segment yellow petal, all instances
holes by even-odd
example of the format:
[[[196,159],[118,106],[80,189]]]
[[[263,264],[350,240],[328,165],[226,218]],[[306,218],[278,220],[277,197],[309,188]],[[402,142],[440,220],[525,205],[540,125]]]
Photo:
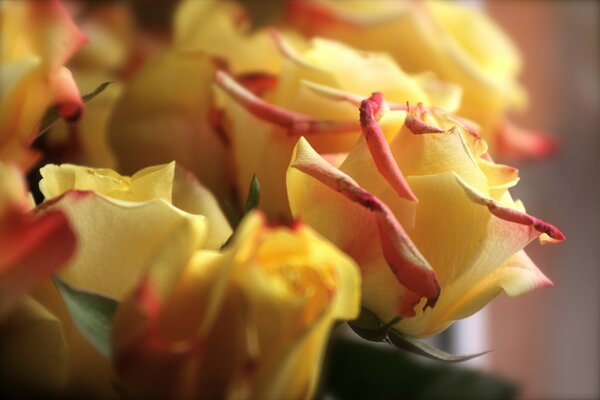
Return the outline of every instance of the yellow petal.
[[[455,172],[476,188],[485,193],[487,189],[487,179],[480,169],[476,159],[464,137],[465,133],[457,126],[442,133],[434,133],[414,134],[405,123],[390,143],[390,148],[400,168],[406,177],[438,174],[446,172]]]
[[[202,52],[208,55],[221,57],[227,61],[233,73],[237,74],[260,71],[270,73],[276,73],[280,67],[280,57],[272,40],[266,31],[261,31],[250,34],[249,29],[249,24],[242,22],[245,17],[244,11],[238,4],[213,1],[197,1],[189,0],[181,3],[177,10],[175,17],[175,47],[179,50],[185,52]]]
[[[172,202],[174,206],[192,214],[202,215],[206,217],[207,227],[206,241],[203,246],[205,249],[219,250],[222,246],[232,234],[232,230],[216,199],[211,192],[200,183],[193,174],[179,167],[175,169],[173,185]]]
[[[140,170],[130,177],[122,176],[110,169],[96,169],[68,164],[58,165],[48,164],[40,170],[42,177],[40,184],[40,190],[44,195],[46,199],[57,197],[69,190],[89,190],[116,199],[131,201],[142,201],[156,199],[163,199],[170,203],[175,167],[175,162],[169,164],[150,167]]]
[[[134,203],[109,199],[90,192],[71,191],[45,208],[62,210],[67,214],[79,240],[79,247],[74,259],[64,271],[63,277],[75,287],[100,293],[118,300],[131,290],[153,254],[170,236],[175,228],[185,220],[194,225],[193,233],[180,244],[194,243],[198,247],[205,236],[205,220],[203,216],[189,214],[176,208],[162,200],[151,200],[146,202]]]

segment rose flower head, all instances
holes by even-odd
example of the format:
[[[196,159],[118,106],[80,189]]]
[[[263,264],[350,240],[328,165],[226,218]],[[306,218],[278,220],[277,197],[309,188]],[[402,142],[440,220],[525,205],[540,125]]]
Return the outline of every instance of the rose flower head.
[[[293,215],[302,219],[352,257],[360,264],[363,280],[362,305],[385,322],[402,317],[394,328],[410,336],[426,336],[440,332],[455,320],[467,317],[480,309],[503,290],[511,296],[551,284],[550,280],[536,267],[522,249],[538,235],[543,242],[559,242],[565,239],[560,231],[551,225],[525,213],[522,203],[512,199],[508,190],[518,182],[517,169],[492,162],[485,141],[468,130],[453,117],[441,111],[416,106],[407,111],[390,111],[379,92],[361,103],[360,114],[363,136],[338,169],[328,163],[303,138],[298,142],[287,175],[288,194]]]
[[[176,232],[150,263],[148,273],[131,295],[126,298],[114,321],[115,367],[121,379],[125,393],[134,398],[160,397],[169,398],[213,398],[308,399],[314,391],[329,331],[336,320],[352,319],[358,316],[360,299],[360,277],[356,263],[299,221],[286,225],[270,225],[258,211],[246,216],[236,232],[233,242],[220,252],[181,250],[179,237],[186,235],[185,227]]]

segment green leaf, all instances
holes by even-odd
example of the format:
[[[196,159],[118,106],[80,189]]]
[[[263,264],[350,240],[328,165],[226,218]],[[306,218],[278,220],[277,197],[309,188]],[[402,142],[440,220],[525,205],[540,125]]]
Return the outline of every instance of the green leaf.
[[[249,187],[248,198],[247,196],[246,203],[244,209],[244,215],[254,209],[258,207],[260,200],[260,184],[255,174],[253,174]]]
[[[102,82],[94,91],[83,96],[82,95],[82,100],[87,103],[89,101],[104,91],[109,85],[113,83],[112,81]]]
[[[388,338],[389,342],[398,348],[407,351],[435,360],[452,363],[466,361],[488,353],[488,351],[470,355],[454,355],[443,351],[433,346],[403,334],[394,329],[390,329],[388,332]]]
[[[516,398],[518,390],[517,386],[501,377],[454,364],[424,363],[422,359],[415,358],[406,353],[394,351],[392,347],[354,340],[338,333],[332,336],[325,360],[320,388],[314,399],[334,398],[339,399],[368,399],[455,400],[508,400]]]
[[[384,324],[374,313],[362,307],[360,316],[355,320],[347,322],[353,331],[363,338],[370,341],[377,342],[385,341],[402,350],[410,352],[421,356],[439,361],[452,363],[466,361],[487,353],[487,351],[481,353],[469,355],[454,355],[443,351],[435,347],[411,337],[404,335],[392,327],[401,320],[400,316]]]
[[[390,328],[401,320],[401,318],[397,317],[385,324],[372,312],[365,308],[362,308],[360,316],[355,320],[348,322],[353,331],[363,338],[372,341],[380,342],[385,340]]]
[[[58,112],[58,108],[55,106],[50,106],[46,111],[41,121],[39,130],[37,134],[36,139],[38,138],[50,129],[60,118]],[[106,89],[112,82],[104,82],[97,87],[94,91],[83,96],[82,95],[82,99],[85,103],[91,100]]]
[[[68,284],[58,276],[55,276],[54,280],[63,298],[73,320],[80,331],[87,340],[102,354],[108,358],[111,356],[111,330],[113,317],[119,305],[117,301],[98,294],[74,288]]]

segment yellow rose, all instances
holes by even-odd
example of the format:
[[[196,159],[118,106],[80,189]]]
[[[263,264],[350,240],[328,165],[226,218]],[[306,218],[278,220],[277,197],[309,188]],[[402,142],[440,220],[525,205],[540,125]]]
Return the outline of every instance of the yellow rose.
[[[111,170],[90,168],[71,165],[48,165],[41,169],[40,189],[47,199],[40,207],[42,213],[47,210],[61,210],[67,215],[79,241],[79,246],[74,258],[61,273],[61,277],[76,288],[95,292],[120,301],[134,286],[156,250],[161,247],[181,225],[190,226],[190,234],[180,240],[183,247],[218,249],[232,233],[213,196],[189,173],[175,167],[175,163],[145,168],[130,177],[120,175]],[[103,397],[113,397],[109,362],[87,343],[73,323],[56,288],[49,282],[36,292],[36,298],[62,321],[69,347],[70,367],[69,388],[70,392],[99,393]]]
[[[360,117],[364,135],[338,169],[328,163],[312,149],[305,139],[299,140],[287,174],[288,195],[294,217],[300,218],[355,259],[362,269],[362,305],[386,322],[400,316],[404,318],[394,326],[403,333],[416,337],[431,335],[443,330],[455,320],[467,317],[477,311],[503,290],[511,296],[552,284],[527,256],[522,249],[537,236],[546,241],[562,241],[565,237],[555,227],[525,213],[521,203],[512,199],[508,190],[518,182],[517,170],[491,161],[484,141],[467,130],[452,117],[440,111],[431,112],[419,107],[406,111],[389,111],[380,93],[361,103]]]
[[[483,137],[495,148],[501,144],[500,150],[518,156],[532,156],[549,154],[554,148],[549,140],[540,135],[517,128],[504,122],[507,111],[524,108],[527,101],[526,94],[516,78],[521,68],[521,59],[515,46],[499,27],[483,12],[476,8],[450,1],[340,1],[324,0],[313,1],[289,0],[286,22],[308,35],[329,37],[369,51],[386,51],[406,70],[413,73],[431,71],[444,80],[458,84],[464,91],[463,102],[458,113],[481,124]],[[518,144],[523,140],[527,146]]]
[[[256,212],[248,215],[238,229],[233,243],[222,252],[183,250],[178,239],[188,234],[184,228],[155,256],[148,274],[141,282],[135,292],[124,301],[113,322],[115,367],[121,378],[126,395],[135,398],[208,398],[309,399],[314,391],[319,375],[323,352],[331,327],[335,321],[356,318],[359,311],[360,275],[353,261],[300,222],[295,222],[288,226],[268,224],[262,215]]]
[[[319,153],[330,155],[330,159],[335,162],[336,154],[346,152],[352,147],[360,135],[360,126],[356,118],[356,104],[375,90],[380,90],[403,107],[409,102],[414,104],[422,102],[429,106],[444,107],[454,111],[460,103],[460,88],[437,81],[429,74],[414,76],[406,74],[386,55],[360,52],[337,42],[321,39],[315,39],[296,50],[282,38],[274,35],[284,56],[283,66],[273,87],[264,89],[259,99],[222,73],[217,74],[217,83],[221,89],[220,98],[226,117],[225,129],[230,138],[236,169],[237,186],[242,199],[246,198],[248,181],[255,173],[262,184],[261,203],[271,216],[290,215],[285,188],[285,170],[294,146],[300,136],[304,134]]]
[[[38,124],[48,106],[56,104],[61,117],[68,119],[77,119],[81,113],[82,103],[79,93],[68,69],[63,66],[72,54],[87,40],[73,23],[65,10],[57,0],[45,1],[0,1],[0,19],[2,23],[2,30],[0,38],[0,118],[0,159],[18,164],[24,169],[31,167],[37,160],[37,156],[29,147],[34,138]]]

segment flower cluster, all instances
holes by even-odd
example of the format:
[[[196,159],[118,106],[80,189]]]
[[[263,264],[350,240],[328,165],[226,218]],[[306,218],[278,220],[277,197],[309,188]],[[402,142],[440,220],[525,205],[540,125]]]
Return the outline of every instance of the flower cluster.
[[[347,321],[365,338],[364,315],[377,321],[369,329],[381,340],[391,333],[407,340],[433,335],[482,308],[502,291],[512,296],[553,284],[522,250],[533,240],[560,242],[565,238],[557,228],[529,214],[508,192],[519,180],[517,168],[493,162],[493,155],[538,157],[551,152],[550,140],[508,127],[507,110],[525,106],[526,95],[516,78],[521,60],[511,41],[481,12],[455,3],[395,1],[378,2],[286,1],[274,27],[256,27],[241,5],[231,2],[182,0],[175,11],[172,26],[150,32],[140,29],[138,16],[122,4],[66,6],[56,1],[0,2],[3,27],[0,44],[0,368],[13,371],[0,384],[15,393],[116,397],[117,393],[134,398],[310,398],[315,393],[329,333],[338,321]],[[27,173],[39,200],[36,206],[22,181]],[[21,365],[36,360],[33,370]]]

